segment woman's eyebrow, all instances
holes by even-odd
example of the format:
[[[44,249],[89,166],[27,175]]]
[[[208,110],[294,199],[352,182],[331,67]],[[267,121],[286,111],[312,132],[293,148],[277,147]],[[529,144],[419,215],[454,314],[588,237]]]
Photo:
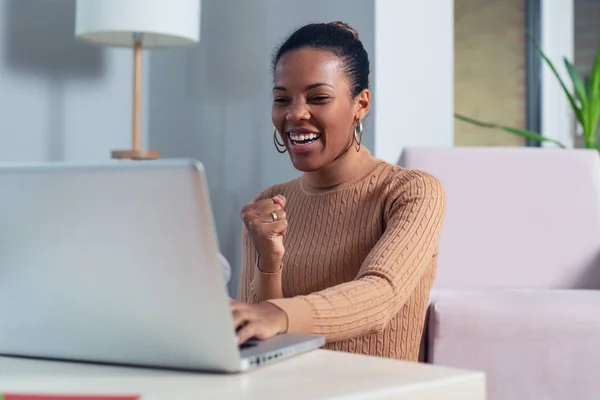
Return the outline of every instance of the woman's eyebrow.
[[[308,90],[316,88],[316,87],[325,86],[331,87],[332,89],[335,88],[331,85],[326,83],[320,82],[318,83],[311,84],[305,87],[305,90]],[[275,86],[273,89],[273,91],[287,91],[287,89],[285,87],[281,86]]]

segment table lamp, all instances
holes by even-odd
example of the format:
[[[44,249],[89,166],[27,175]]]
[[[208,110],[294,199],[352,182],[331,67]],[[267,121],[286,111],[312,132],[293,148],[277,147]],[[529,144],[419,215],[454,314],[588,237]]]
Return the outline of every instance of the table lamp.
[[[76,0],[75,36],[84,41],[101,45],[133,48],[133,90],[132,131],[132,148],[128,150],[113,150],[111,156],[115,159],[124,159],[149,160],[159,158],[159,151],[142,149],[140,129],[141,118],[142,68],[142,48],[161,49],[192,45],[199,41],[200,25],[201,0]]]

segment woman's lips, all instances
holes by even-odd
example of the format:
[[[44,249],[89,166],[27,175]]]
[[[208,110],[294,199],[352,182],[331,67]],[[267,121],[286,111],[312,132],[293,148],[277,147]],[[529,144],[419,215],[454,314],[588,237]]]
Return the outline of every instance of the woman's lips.
[[[288,132],[288,142],[290,146],[290,151],[297,153],[305,153],[309,152],[315,148],[319,140],[320,140],[321,134],[319,133],[304,131],[306,132],[298,131]]]

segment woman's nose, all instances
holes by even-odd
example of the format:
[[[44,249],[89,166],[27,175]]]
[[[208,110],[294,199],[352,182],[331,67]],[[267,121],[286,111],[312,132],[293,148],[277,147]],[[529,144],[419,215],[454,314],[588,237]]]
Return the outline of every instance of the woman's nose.
[[[286,120],[290,121],[294,121],[310,119],[310,114],[306,108],[304,103],[296,102],[290,106],[286,115]]]

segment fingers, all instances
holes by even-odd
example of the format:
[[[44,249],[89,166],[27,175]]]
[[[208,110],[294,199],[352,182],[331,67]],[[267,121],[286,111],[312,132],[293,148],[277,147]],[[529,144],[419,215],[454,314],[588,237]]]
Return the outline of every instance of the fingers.
[[[238,340],[238,344],[242,344],[248,340],[254,338],[261,340],[269,339],[278,333],[265,321],[261,319],[257,319],[248,323],[238,330],[237,334]]]
[[[261,236],[266,237],[273,236],[273,234],[278,235],[282,235],[286,232],[288,224],[287,219],[283,218],[279,218],[275,221],[271,220],[273,219],[259,221],[257,220],[251,221],[251,225]]]
[[[275,203],[272,200],[268,199],[267,200],[263,200],[258,202],[249,204],[243,207],[241,211],[241,215],[243,219],[245,219],[249,216],[253,216],[257,214],[257,212],[258,212],[267,205],[273,205],[274,207]]]
[[[275,210],[266,212],[266,213],[260,215],[260,220],[264,222],[273,223],[274,223],[281,220],[285,220],[287,215],[285,211],[281,209],[277,209]],[[258,216],[257,219],[259,219]]]
[[[271,228],[272,231],[277,233],[280,235],[284,235],[288,227],[288,223],[286,213],[284,210],[274,211],[275,217],[275,221],[272,221],[274,215],[271,215],[271,219],[266,226]]]
[[[242,209],[241,216],[245,223],[247,223],[255,219],[260,218],[264,220],[266,216],[272,219],[271,213],[276,212],[283,211],[280,205],[272,202],[270,203],[264,204],[261,206],[247,206]]]
[[[276,196],[277,197],[264,199],[248,205],[248,206],[245,207],[254,208],[259,208],[259,209],[267,206],[271,206],[275,204],[282,208],[285,206],[285,201],[283,197],[283,196],[278,195]]]
[[[256,319],[256,315],[253,313],[251,308],[247,304],[239,302],[231,303],[230,301],[233,321],[235,329],[237,329],[246,324]]]
[[[272,198],[261,200],[243,207],[241,212],[241,216],[245,225],[252,237],[273,238],[279,237],[285,235],[287,230],[287,216],[284,208],[286,204],[285,196],[277,195]]]
[[[255,335],[257,330],[258,324],[254,323],[250,323],[241,328],[236,334],[237,336],[237,341],[239,345],[256,336]]]
[[[272,224],[273,226],[273,230],[279,234],[280,235],[285,235],[286,232],[288,227],[288,223],[287,219],[281,219]]]
[[[239,344],[243,343],[252,338],[263,340],[270,338],[285,330],[281,328],[281,323],[272,311],[274,309],[281,310],[267,303],[257,304],[248,304],[231,299],[230,302],[233,320]]]
[[[274,197],[276,198],[262,200],[244,207],[242,209],[241,215],[243,220],[247,227],[256,230],[258,225],[262,234],[274,233],[283,234],[287,228],[287,222],[280,222],[286,220],[287,216],[283,206],[285,206],[285,198],[279,195]]]
[[[266,219],[270,219],[272,223],[273,222],[273,218],[272,213],[276,213],[276,214],[278,218],[277,219],[285,218],[285,211],[277,204],[271,203],[271,204],[261,209],[257,209],[254,214],[258,217],[269,217]]]
[[[243,207],[241,211],[242,217],[246,214],[252,214],[253,211],[271,212],[277,210],[285,208],[286,200],[284,196],[280,195],[276,195],[275,197],[262,200],[247,205]]]
[[[285,208],[286,200],[284,196],[282,195],[276,195],[272,200],[282,208]]]
[[[255,228],[259,227],[263,228],[267,228],[268,231],[272,230],[275,225],[280,225],[283,220],[287,225],[286,213],[282,210],[277,210],[263,215],[259,215],[252,217],[248,217],[246,222],[244,221],[248,227]]]
[[[260,322],[259,316],[257,312],[245,303],[237,302],[230,302],[232,305],[232,315],[237,337],[238,344],[241,344],[252,338],[264,339],[269,337],[265,328]]]

